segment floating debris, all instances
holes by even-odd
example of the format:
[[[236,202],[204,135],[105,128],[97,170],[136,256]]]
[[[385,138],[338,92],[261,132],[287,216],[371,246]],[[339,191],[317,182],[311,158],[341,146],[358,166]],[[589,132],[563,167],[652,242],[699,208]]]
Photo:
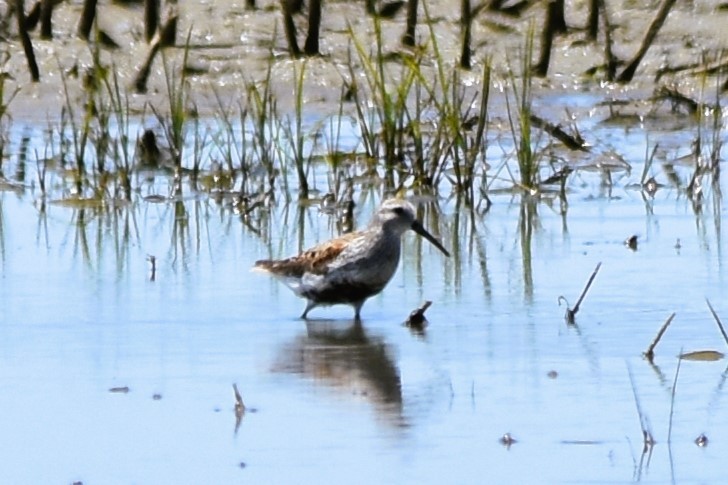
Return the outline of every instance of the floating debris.
[[[162,195],[154,194],[153,195],[149,195],[142,198],[145,202],[156,203],[165,203],[170,201],[171,200],[167,197]]]
[[[103,208],[107,202],[104,199],[95,197],[88,197],[72,196],[67,198],[51,200],[50,203],[57,206],[79,209],[90,208],[88,209],[97,208]]]
[[[693,351],[679,354],[679,358],[683,360],[711,362],[721,360],[726,356],[722,353],[717,351],[711,350],[701,350],[699,351]]]
[[[162,399],[162,395],[158,393],[156,393],[152,395],[152,399],[156,401],[158,401]]]
[[[547,377],[548,377],[551,379],[555,379],[558,377],[558,373],[556,370],[552,370],[547,373]]]
[[[625,240],[624,243],[630,250],[635,251],[637,250],[638,246],[638,236],[636,235],[632,235]]]
[[[514,444],[518,442],[517,441],[510,433],[506,433],[499,439],[500,443],[508,449],[509,448]]]
[[[701,433],[694,441],[697,446],[701,447],[705,447],[707,446],[709,441],[707,436],[706,435]]]
[[[427,324],[427,320],[424,314],[427,309],[431,306],[432,302],[430,301],[425,301],[422,306],[412,311],[409,316],[405,322],[406,326],[414,330],[423,331]]]
[[[113,387],[109,389],[109,392],[114,393],[128,393],[130,390],[131,389],[127,386],[123,386],[121,387]]]

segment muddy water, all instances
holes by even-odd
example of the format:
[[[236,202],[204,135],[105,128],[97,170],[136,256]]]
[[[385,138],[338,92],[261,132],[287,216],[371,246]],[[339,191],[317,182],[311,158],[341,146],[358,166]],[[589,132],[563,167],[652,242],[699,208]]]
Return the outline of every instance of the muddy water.
[[[671,392],[681,352],[727,349],[705,303],[709,297],[719,315],[728,315],[722,198],[726,183],[706,184],[702,204],[696,204],[668,182],[663,161],[654,163],[651,174],[663,185],[652,198],[632,187],[640,179],[647,140],[664,144],[669,161],[684,153],[695,127],[672,127],[658,121],[626,128],[586,114],[579,121],[593,139],[617,144],[633,170],[612,173],[610,187],[600,171],[579,170],[570,178],[566,210],[550,195],[531,202],[493,192],[490,212],[474,216],[447,199],[423,213],[425,226],[441,237],[454,256],[447,260],[434,248],[408,234],[400,268],[385,292],[364,305],[362,326],[353,325],[350,307],[316,308],[309,323],[297,319],[304,305],[280,284],[248,271],[257,258],[285,256],[336,233],[335,220],[315,206],[302,209],[279,202],[254,232],[229,207],[191,193],[175,203],[141,200],[112,209],[74,208],[49,202],[41,213],[30,176],[25,189],[0,192],[1,238],[0,409],[6,480],[18,483],[194,483],[340,481],[428,482],[445,473],[453,482],[716,482],[726,475],[726,361],[681,361],[674,399]],[[572,326],[566,324],[557,301],[562,294],[573,304],[598,262],[603,264]],[[425,334],[413,333],[401,323],[425,299],[433,301]],[[678,313],[649,363],[640,356],[670,313]],[[356,221],[361,226],[379,203],[375,195],[356,193]],[[239,386],[248,409],[238,424],[234,411],[233,382]],[[138,179],[137,184],[165,194],[169,176],[157,173],[153,182]],[[640,416],[657,443],[644,453]],[[687,185],[692,168],[676,167],[678,179]],[[630,250],[623,241],[632,234],[638,236],[637,250]],[[156,258],[155,281],[150,281],[150,254]],[[693,441],[705,433],[708,447],[700,448]],[[500,440],[507,432],[516,440],[508,447]],[[491,163],[502,157],[502,147],[493,149]]]

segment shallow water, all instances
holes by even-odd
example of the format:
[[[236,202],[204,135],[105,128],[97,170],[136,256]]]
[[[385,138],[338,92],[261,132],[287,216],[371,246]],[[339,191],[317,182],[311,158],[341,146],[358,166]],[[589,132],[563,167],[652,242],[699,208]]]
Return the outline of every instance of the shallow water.
[[[384,293],[365,303],[362,327],[353,324],[349,307],[316,308],[307,324],[297,318],[305,304],[279,283],[248,271],[256,259],[286,256],[336,233],[334,220],[314,206],[303,211],[279,202],[257,235],[227,208],[204,196],[157,204],[137,199],[132,205],[102,210],[73,208],[51,203],[40,213],[34,190],[0,192],[0,246],[2,310],[0,325],[0,409],[6,480],[16,483],[110,483],[351,482],[428,482],[446,473],[451,483],[718,482],[727,474],[726,360],[707,362],[681,361],[673,405],[671,391],[681,351],[726,349],[705,303],[707,297],[724,319],[728,312],[720,191],[708,186],[700,208],[669,184],[650,198],[629,186],[639,181],[646,135],[665,142],[671,160],[690,142],[690,131],[657,125],[632,130],[604,125],[586,116],[580,122],[601,145],[618,144],[633,171],[614,175],[609,188],[598,173],[578,170],[569,181],[568,210],[562,216],[557,199],[526,203],[511,195],[494,195],[490,212],[472,217],[452,201],[440,200],[441,213],[426,211],[424,225],[441,237],[454,256],[447,260],[433,247],[408,234],[400,269]],[[563,294],[573,305],[597,262],[603,263],[573,325],[566,325],[557,298]],[[433,301],[425,334],[413,333],[401,323],[424,299]],[[641,357],[662,323],[673,311],[678,314],[657,348],[654,365]],[[357,193],[357,224],[365,223],[379,200]],[[642,415],[657,444],[644,455],[636,394]],[[237,425],[231,384],[237,384],[249,409]],[[637,234],[638,250],[627,249],[623,240]],[[155,280],[151,282],[148,255],[157,257]],[[693,442],[703,432],[710,440],[704,449]],[[658,181],[667,185],[659,163],[652,169]],[[517,441],[508,448],[500,440],[507,432]],[[157,175],[157,188],[163,193],[165,176]],[[672,406],[671,442],[667,441]],[[494,162],[503,149],[492,150]]]

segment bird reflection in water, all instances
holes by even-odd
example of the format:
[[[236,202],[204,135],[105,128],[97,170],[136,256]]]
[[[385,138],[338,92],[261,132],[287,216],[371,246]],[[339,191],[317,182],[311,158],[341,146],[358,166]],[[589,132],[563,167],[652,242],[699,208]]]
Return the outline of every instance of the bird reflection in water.
[[[357,320],[346,324],[340,321],[328,320],[306,321],[306,333],[298,336],[282,348],[279,357],[274,365],[273,371],[295,374],[311,378],[318,384],[324,384],[341,393],[361,398],[373,404],[380,413],[393,420],[392,424],[400,426],[405,425],[402,415],[402,389],[399,371],[392,358],[390,349],[381,336],[370,335]]]

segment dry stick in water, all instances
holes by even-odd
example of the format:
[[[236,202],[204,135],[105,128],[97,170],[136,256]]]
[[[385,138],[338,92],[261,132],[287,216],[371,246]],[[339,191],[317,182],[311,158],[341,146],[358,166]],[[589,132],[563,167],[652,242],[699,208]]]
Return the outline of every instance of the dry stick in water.
[[[15,7],[18,26],[18,31],[28,64],[29,69],[31,76],[33,82],[39,82],[40,78],[39,69],[35,57],[32,44],[25,25],[24,0],[15,0]]]
[[[720,319],[715,311],[712,306],[709,300],[706,297],[706,302],[719,328],[726,342],[727,345],[728,343],[728,335]]]
[[[530,121],[532,125],[544,131],[564,144],[568,148],[572,150],[578,150],[587,152],[590,151],[590,147],[581,136],[577,132],[577,136],[573,136],[567,133],[559,126],[549,122],[531,113],[530,117]]]
[[[658,332],[650,345],[643,355],[651,362],[654,357],[654,349],[662,337],[668,327],[674,318],[677,313],[673,312],[664,323]]]
[[[568,323],[573,324],[574,322],[575,316],[579,309],[580,305],[584,299],[598,272],[600,268],[602,263],[599,262],[592,273],[589,279],[576,304],[573,309],[568,308],[568,303],[567,301],[566,319]],[[566,299],[562,296],[559,297],[559,302],[563,299],[566,303]]]
[[[412,311],[409,316],[405,323],[406,326],[413,328],[423,328],[426,322],[426,319],[424,315],[425,311],[431,306],[432,302],[428,300],[424,302],[424,304],[418,308]]]
[[[660,8],[645,35],[643,42],[638,51],[626,67],[617,78],[617,82],[623,83],[627,83],[631,81],[639,64],[643,58],[663,24],[676,0],[665,0]]]

